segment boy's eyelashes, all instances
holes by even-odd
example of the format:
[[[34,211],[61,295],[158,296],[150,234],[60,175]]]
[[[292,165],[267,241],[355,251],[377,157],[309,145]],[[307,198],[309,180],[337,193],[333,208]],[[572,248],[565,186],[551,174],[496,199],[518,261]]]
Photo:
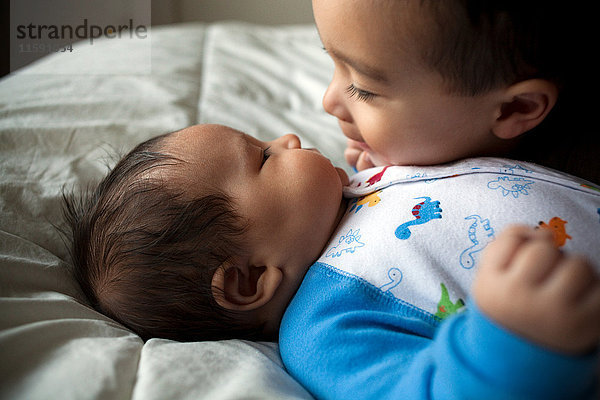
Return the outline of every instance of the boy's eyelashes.
[[[352,83],[346,88],[346,92],[350,98],[355,97],[361,101],[367,102],[373,99],[377,95],[373,93],[365,90],[363,90],[358,88]],[[325,46],[321,46],[324,52],[331,56],[331,55]]]
[[[377,95],[373,93],[368,91],[357,88],[354,84],[350,84],[345,90],[347,94],[348,94],[350,98],[355,97],[359,100],[362,101],[367,102],[373,99],[373,98]]]

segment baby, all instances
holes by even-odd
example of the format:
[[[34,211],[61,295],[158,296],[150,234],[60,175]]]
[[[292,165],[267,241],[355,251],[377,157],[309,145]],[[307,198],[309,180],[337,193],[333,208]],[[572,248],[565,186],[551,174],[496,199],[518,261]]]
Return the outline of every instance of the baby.
[[[342,260],[351,250],[328,251],[339,242],[335,233],[359,217],[370,219],[368,213],[391,204],[383,216],[398,227],[393,234],[396,246],[436,230],[443,240],[450,241],[453,224],[436,225],[432,222],[405,230],[393,210],[405,211],[391,195],[410,203],[416,198],[402,186],[405,166],[365,171],[350,179],[314,149],[302,149],[298,137],[289,134],[268,143],[220,125],[197,125],[143,142],[122,159],[86,200],[67,199],[67,214],[72,225],[75,274],[91,305],[135,331],[143,338],[160,337],[186,341],[237,338],[256,340],[276,340],[283,314],[305,279],[286,316],[281,335],[282,356],[292,372],[316,395],[326,397],[303,372],[331,380],[330,387],[338,389],[350,382],[336,369],[319,370],[317,365],[326,359],[342,365],[362,363],[346,340],[357,332],[334,329],[330,333],[316,311],[324,304],[340,316],[349,316],[345,297],[351,296],[370,312],[385,318],[371,325],[357,343],[378,345],[368,351],[381,356],[381,327],[403,333],[388,350],[406,369],[385,370],[394,381],[428,379],[422,365],[403,353],[408,347],[415,353],[430,354],[447,341],[443,336],[433,339],[441,320],[458,311],[467,299],[469,280],[445,275],[446,298],[436,315],[417,305],[389,310],[371,309],[373,299],[397,306],[407,303],[395,299],[391,287],[375,289],[366,279],[357,279],[372,302],[366,302],[354,291],[332,284],[331,277],[341,274],[334,267],[317,281],[314,272],[323,273],[323,263],[316,263],[304,280],[308,268],[318,257]],[[596,316],[600,310],[600,283],[591,266],[583,259],[558,252],[553,237],[544,230],[511,227],[497,238],[484,260],[464,269],[482,272],[474,281],[474,304],[440,327],[460,327],[458,333],[467,343],[483,340],[478,334],[486,333],[485,344],[520,343],[516,357],[529,359],[526,370],[560,364],[554,370],[575,383],[576,389],[590,390],[595,355],[584,356],[595,348],[600,332]],[[480,191],[468,174],[461,173],[464,163],[457,164],[432,181],[427,176],[407,184],[443,188],[459,194]],[[545,180],[556,179],[548,171],[525,164],[541,195],[565,199],[574,188],[560,189],[568,180],[545,184]],[[520,220],[521,215],[502,203],[493,205],[502,214],[511,214],[497,228]],[[439,259],[411,259],[420,269],[438,271]],[[364,186],[367,194],[376,188],[380,201],[371,206],[360,195]],[[588,247],[580,239],[574,248],[594,257],[597,244]],[[390,247],[370,253],[374,259],[397,256]],[[440,283],[422,274],[425,287],[435,287],[438,298]],[[585,201],[600,205],[600,196],[589,190]],[[430,220],[444,210],[437,204],[429,212]],[[385,397],[385,392],[363,384],[363,389]],[[343,344],[342,351],[332,351],[330,340]],[[342,187],[353,198],[348,205],[342,195]],[[589,211],[576,210],[587,222]],[[309,286],[316,283],[322,285],[317,293]],[[459,325],[466,317],[472,327]],[[554,209],[564,212],[561,200]],[[375,271],[381,266],[367,265]],[[399,258],[393,265],[402,266]],[[450,371],[457,365],[448,363]]]
[[[89,197],[83,199],[67,198],[66,213],[72,227],[74,272],[89,300],[94,307],[137,332],[142,338],[161,337],[185,341],[236,338],[263,340],[276,338],[281,317],[287,304],[300,283],[306,270],[318,256],[345,210],[341,187],[348,182],[347,175],[316,150],[301,149],[298,137],[289,134],[271,142],[263,142],[227,127],[216,125],[199,125],[153,138],[139,145],[120,161]]]

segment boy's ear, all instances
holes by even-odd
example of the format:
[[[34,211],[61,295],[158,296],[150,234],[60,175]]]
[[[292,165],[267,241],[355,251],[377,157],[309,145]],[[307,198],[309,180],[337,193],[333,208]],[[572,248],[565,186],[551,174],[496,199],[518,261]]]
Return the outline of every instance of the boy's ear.
[[[251,266],[244,263],[223,263],[215,272],[212,279],[212,292],[213,296],[219,305],[227,309],[237,311],[249,311],[257,309],[266,304],[272,299],[283,278],[282,272],[279,268],[262,266],[260,267]]]
[[[504,139],[512,139],[532,129],[542,122],[554,106],[558,98],[558,89],[556,85],[548,80],[540,79],[531,79],[519,82],[509,87],[505,90],[503,95],[505,99],[500,105],[497,114],[498,116],[493,125],[492,130],[497,137]]]

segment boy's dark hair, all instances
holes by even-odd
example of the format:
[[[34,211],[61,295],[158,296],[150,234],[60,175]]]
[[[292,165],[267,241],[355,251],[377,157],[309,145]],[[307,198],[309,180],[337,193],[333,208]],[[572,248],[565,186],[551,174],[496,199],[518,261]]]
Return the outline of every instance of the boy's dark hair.
[[[101,312],[130,328],[144,339],[158,337],[182,341],[245,338],[255,340],[261,338],[262,326],[251,326],[233,313],[219,306],[213,297],[211,283],[214,272],[221,264],[242,251],[243,245],[244,222],[234,212],[230,199],[220,193],[209,193],[199,198],[192,199],[172,183],[172,171],[185,166],[183,161],[160,151],[167,134],[142,142],[122,159],[91,193],[81,196],[63,193],[65,216],[70,229],[71,253],[75,277],[92,306]]]
[[[564,5],[559,2],[549,2],[545,0],[428,0],[423,2],[426,11],[432,18],[431,35],[425,35],[425,43],[420,43],[421,55],[424,62],[438,71],[447,82],[450,91],[461,95],[475,95],[531,78],[549,79],[562,87],[571,69],[572,60],[564,58],[571,53],[574,38],[571,25],[576,21],[570,21]]]
[[[583,6],[556,1],[532,0],[422,0],[421,4],[432,17],[433,33],[420,44],[422,61],[440,73],[447,83],[449,91],[458,95],[474,95],[532,78],[545,79],[555,83],[560,91],[558,102],[546,120],[536,128],[524,135],[516,151],[509,157],[534,162],[567,172],[600,184],[600,136],[598,132],[594,99],[598,92],[598,62],[593,50],[597,35],[593,33],[597,23],[595,13],[585,10]]]

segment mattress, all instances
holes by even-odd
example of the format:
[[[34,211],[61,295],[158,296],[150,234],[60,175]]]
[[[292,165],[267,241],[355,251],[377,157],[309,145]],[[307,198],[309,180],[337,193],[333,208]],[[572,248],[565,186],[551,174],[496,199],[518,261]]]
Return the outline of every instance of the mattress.
[[[0,80],[0,359],[0,399],[13,399],[309,399],[310,395],[284,371],[275,343],[236,340],[186,343],[155,339],[144,342],[127,328],[91,309],[69,271],[68,251],[57,230],[61,223],[61,189],[82,188],[100,179],[122,154],[147,138],[198,123],[221,123],[267,140],[292,131],[300,136],[304,146],[317,147],[337,165],[343,166],[344,139],[334,118],[322,111],[321,98],[334,68],[322,48],[314,25],[272,27],[235,23],[169,25],[151,30],[151,73],[125,74],[109,70],[118,59],[136,60],[143,50],[119,41],[99,40],[89,52],[55,53]],[[89,65],[105,70],[103,74],[85,72]]]

